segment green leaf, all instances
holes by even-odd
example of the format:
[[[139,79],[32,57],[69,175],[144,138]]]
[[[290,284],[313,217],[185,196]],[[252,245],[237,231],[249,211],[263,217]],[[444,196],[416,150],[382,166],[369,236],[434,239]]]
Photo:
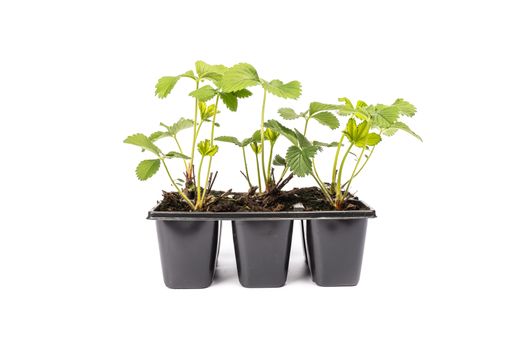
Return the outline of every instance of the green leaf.
[[[153,132],[148,138],[149,138],[151,142],[154,142],[162,138],[170,136],[171,135],[167,132],[161,131],[155,131],[157,132]]]
[[[339,128],[340,124],[338,119],[337,118],[333,113],[326,111],[316,113],[311,117],[316,120],[321,124],[327,126],[331,129],[333,130]]]
[[[363,148],[367,146],[374,146],[378,144],[381,140],[381,138],[379,134],[375,133],[368,133],[367,135],[357,141],[356,141],[355,145],[358,147]]]
[[[214,156],[218,151],[218,147],[219,146],[215,145],[212,146],[210,141],[211,140],[207,139],[198,143],[198,148],[199,152],[203,157],[206,156]]]
[[[312,170],[312,159],[316,152],[317,152],[318,148],[314,146],[310,146],[305,148],[300,148],[294,145],[288,149],[286,156],[286,161],[289,166],[291,170],[296,176],[301,177],[311,174]]]
[[[155,95],[162,99],[162,98],[166,98],[170,93],[177,82],[180,80],[181,76],[164,76],[159,79],[155,87]]]
[[[221,79],[224,73],[227,69],[227,67],[223,65],[211,65],[199,60],[195,64],[196,71],[199,78],[204,79],[213,80],[211,81],[217,82]]]
[[[301,85],[299,81],[292,81],[285,84],[280,80],[275,79],[269,82],[264,82],[264,86],[267,90],[267,91],[276,96],[287,99],[296,99],[300,97],[301,93]]]
[[[153,159],[149,160],[144,160],[139,163],[136,169],[136,175],[139,180],[144,181],[152,177],[159,170],[160,166],[160,160],[158,159]]]
[[[360,108],[364,108],[368,106],[369,105],[365,102],[361,100],[358,100],[356,104],[356,109]]]
[[[410,117],[414,116],[417,110],[415,106],[401,98],[397,98],[393,105],[397,107],[399,111],[399,114]]]
[[[296,119],[301,117],[301,115],[296,113],[292,108],[280,108],[278,111],[279,114],[283,119],[290,120]]]
[[[308,147],[312,145],[312,144],[301,132],[296,129],[294,129],[295,135],[297,139],[299,146],[302,148]]]
[[[240,143],[241,148],[242,147],[246,147],[247,146],[251,143],[253,142],[253,138],[247,138],[243,139]]]
[[[185,129],[192,128],[194,123],[193,120],[184,118],[180,118],[177,122],[173,124],[172,128],[173,136],[177,135],[178,133],[179,132]]]
[[[391,125],[396,122],[399,117],[399,111],[397,107],[393,106],[389,106],[378,104],[375,108],[371,114],[371,119],[373,127],[383,128],[387,128]]]
[[[161,152],[159,148],[145,135],[143,134],[138,133],[128,137],[124,140],[124,144],[125,143],[138,146],[153,153],[158,156],[160,156]]]
[[[194,72],[192,70],[188,70],[188,71],[180,75],[180,77],[186,77],[191,79],[196,80],[196,78]]]
[[[246,89],[241,89],[243,90],[240,90],[232,92],[236,97],[241,98],[246,98],[252,96],[252,94],[250,90]]]
[[[350,99],[349,99],[345,97],[340,97],[342,98],[338,98],[339,103],[340,102],[342,102],[346,105],[345,106],[351,107],[349,108],[354,109],[354,107]]]
[[[188,160],[191,159],[190,157],[181,153],[173,151],[166,153],[165,156],[166,158],[170,159],[175,158],[179,158]]]
[[[398,130],[402,130],[406,132],[415,137],[422,142],[423,141],[421,137],[410,129],[405,123],[399,122],[395,122],[397,123],[392,124],[389,128],[384,130],[383,133],[388,136],[390,136],[394,135],[397,131]]]
[[[254,67],[249,64],[245,63],[239,63],[228,69],[225,72],[222,79],[222,90],[225,92],[230,92],[239,91],[247,88],[248,87],[257,85],[260,83],[259,78],[257,72]]]
[[[320,147],[318,148],[325,147],[337,147],[339,143],[336,141],[329,143],[327,143],[319,141],[314,141],[311,143],[315,146]]]
[[[295,145],[299,145],[299,143],[295,132],[292,130],[284,126],[280,123],[278,121],[271,119],[273,120],[266,121],[265,126],[279,133],[284,136],[288,139]]]
[[[314,114],[322,111],[335,110],[339,110],[339,109],[344,106],[340,105],[328,104],[317,102],[311,102],[310,105],[309,110],[310,116],[314,115]]]
[[[270,128],[267,128],[264,133],[264,138],[270,142],[271,144],[275,144],[276,141],[280,135],[278,132]]]
[[[261,139],[260,130],[258,129],[253,132],[255,133],[253,133],[251,138],[252,142],[260,143],[261,141]]]
[[[238,106],[238,99],[235,93],[231,92],[227,93],[221,92],[219,95],[221,99],[228,109],[234,112],[237,110]]]
[[[261,144],[255,143],[257,142],[253,142],[249,144],[251,145],[250,146],[254,153],[258,154],[261,153],[262,149],[260,145]]]
[[[202,87],[189,93],[189,95],[201,101],[205,102],[213,98],[217,93],[217,92],[214,88],[209,85],[206,85]]]
[[[274,158],[273,162],[271,163],[275,166],[286,166],[286,160],[284,158],[277,154]]]
[[[225,142],[232,143],[240,147],[243,147],[241,142],[235,137],[229,136],[220,136],[215,138],[215,141]],[[251,140],[249,139],[248,139],[246,140]]]

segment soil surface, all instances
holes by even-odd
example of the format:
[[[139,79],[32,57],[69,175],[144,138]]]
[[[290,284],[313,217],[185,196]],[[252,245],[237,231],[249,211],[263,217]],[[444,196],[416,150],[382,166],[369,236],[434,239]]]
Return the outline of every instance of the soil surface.
[[[255,187],[249,192],[240,193],[228,191],[211,191],[208,204],[201,210],[205,212],[268,212],[291,211],[293,210],[294,205],[301,203],[304,207],[304,211],[328,211],[335,210],[324,198],[320,189],[316,187],[310,187],[306,188],[295,188],[289,191],[280,191],[276,193],[266,194],[261,194],[257,193]],[[156,210],[159,211],[191,211],[190,207],[181,197],[177,192],[163,192],[163,199]],[[359,202],[357,197],[351,196],[345,202],[343,210],[348,210],[369,209]]]

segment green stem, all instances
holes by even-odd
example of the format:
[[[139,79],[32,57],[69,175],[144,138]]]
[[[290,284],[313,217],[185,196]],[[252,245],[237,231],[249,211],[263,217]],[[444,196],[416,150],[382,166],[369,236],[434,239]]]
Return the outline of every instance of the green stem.
[[[258,179],[259,193],[262,193],[261,184],[261,180],[259,164],[259,160],[257,152],[253,152],[255,153],[256,160],[257,170]]]
[[[274,144],[272,143],[270,143],[270,153],[268,161],[267,178],[267,182],[270,182],[271,180],[271,167],[273,154]]]
[[[261,161],[262,171],[264,179],[265,184],[267,184],[267,181],[265,169],[265,165],[264,148],[264,130],[265,110],[266,98],[267,94],[267,90],[268,89],[264,88],[263,102],[262,106],[261,117],[260,127],[261,145]]]
[[[176,189],[181,196],[189,205],[192,209],[193,210],[197,209],[195,207],[195,206],[189,198],[182,192],[180,188],[173,179],[169,170],[163,158],[160,158],[161,161],[165,169],[172,184]]]
[[[311,118],[306,118],[305,121],[305,123],[303,135],[306,137],[306,135],[308,123],[310,119]]]
[[[181,146],[176,136],[173,136],[174,139],[178,148],[179,152],[182,154],[184,154],[182,150]],[[186,169],[188,169],[188,165],[187,164],[186,159],[182,159],[184,163]]]
[[[202,167],[205,156],[202,156],[201,160],[199,164],[197,179],[197,198],[196,203],[198,208],[199,207],[200,208],[202,204],[201,197],[201,174]]]
[[[313,174],[312,174],[314,178],[318,184],[321,190],[327,199],[328,199],[329,203],[333,204],[333,201],[330,195],[322,181],[316,169],[315,160],[312,160],[313,170]]]
[[[351,143],[344,156],[339,167],[337,179],[336,188],[336,193],[338,193],[338,195],[341,191],[341,184],[343,171],[345,162],[353,146],[353,143]]]
[[[194,113],[193,134],[192,148],[191,151],[190,162],[188,166],[187,172],[189,177],[191,177],[191,173],[193,170],[194,157],[195,153],[195,149],[197,138],[198,131],[197,130],[198,105],[198,100],[196,97],[195,100]],[[197,78],[196,83],[196,89],[199,89],[199,81]]]
[[[345,189],[344,193],[345,197],[347,194],[353,179],[355,178],[357,170],[363,155],[366,149],[366,147],[363,147],[359,157],[354,168],[354,169]]]
[[[320,189],[325,197],[326,200],[332,205],[334,204],[332,199],[330,195],[327,191],[315,168],[315,164],[313,165],[314,169],[314,172],[311,174],[314,179],[318,185]]]
[[[279,179],[278,183],[283,179],[285,174],[286,174],[288,170],[288,166],[286,165],[284,168],[282,173]]]
[[[337,171],[337,167],[338,159],[341,147],[345,136],[343,135],[342,134],[340,141],[339,141],[335,156],[332,172],[332,176],[331,189],[333,193],[335,191],[336,177]]]
[[[246,176],[249,186],[250,190],[253,187],[250,181],[250,179],[248,169],[246,157],[245,147],[240,147],[242,148],[244,164],[245,168]]]
[[[363,169],[372,155],[374,151],[376,146],[373,146],[372,149],[369,154],[365,161],[361,167],[357,172],[355,175],[355,176],[359,175],[359,174]]]
[[[214,134],[215,124],[218,106],[219,96],[217,93],[215,104],[215,108],[216,106],[212,120],[211,135],[211,136],[210,144],[212,148],[214,144]],[[206,178],[205,183],[203,195],[203,200],[205,198],[208,186],[211,168],[212,160],[213,156],[210,156],[209,159]]]

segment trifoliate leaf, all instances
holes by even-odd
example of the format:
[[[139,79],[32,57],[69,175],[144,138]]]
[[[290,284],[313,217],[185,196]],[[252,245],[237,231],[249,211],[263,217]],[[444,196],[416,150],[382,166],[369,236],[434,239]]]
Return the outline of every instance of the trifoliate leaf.
[[[254,67],[249,64],[245,63],[239,63],[228,69],[224,73],[221,84],[223,92],[232,92],[242,90],[248,87],[257,85],[260,83],[259,78],[257,72]]]
[[[139,163],[136,169],[136,175],[139,180],[144,181],[150,178],[159,170],[160,166],[160,160],[158,159],[153,159],[149,160],[144,160]]]
[[[191,159],[190,157],[181,153],[173,151],[172,151],[165,154],[165,157],[169,159],[175,158],[186,159],[186,160]]]
[[[292,108],[280,108],[278,111],[279,114],[283,119],[290,120],[296,119],[301,117],[301,115],[296,113]]]
[[[189,95],[201,101],[205,102],[213,98],[217,93],[217,92],[214,88],[209,85],[206,85],[202,87],[189,93]]]
[[[252,96],[252,92],[247,89],[241,89],[243,90],[234,91],[233,93],[236,97],[241,98],[246,98]]]
[[[227,93],[221,92],[219,95],[221,99],[228,109],[234,112],[237,110],[238,106],[238,99],[234,92]]]
[[[393,106],[395,106],[398,108],[399,114],[410,117],[414,116],[417,110],[415,106],[401,98],[399,98],[394,102]]]
[[[391,125],[388,129],[383,130],[383,133],[388,136],[390,136],[394,135],[397,130],[402,130],[417,138],[418,140],[423,141],[421,137],[410,129],[405,123],[399,122],[395,122],[395,123]]]
[[[153,153],[158,156],[161,154],[161,150],[149,139],[146,135],[138,133],[130,136],[125,139],[124,142],[125,143],[138,146]]]
[[[277,154],[274,158],[273,162],[271,163],[275,166],[286,166],[286,160],[284,158]]]
[[[207,139],[198,143],[198,150],[200,154],[204,157],[205,156],[211,156],[215,155],[218,151],[218,147],[219,146],[215,145],[212,146],[210,141],[211,140]]]
[[[340,105],[328,104],[317,102],[312,102],[309,107],[309,111],[310,115],[311,116],[321,111],[335,110],[339,110],[339,109],[344,106]]]
[[[277,121],[272,119],[273,120],[266,121],[265,126],[281,134],[291,141],[294,145],[299,145],[296,134],[294,131],[286,127]]]
[[[301,93],[301,85],[299,81],[292,81],[285,84],[280,80],[275,79],[269,82],[264,82],[264,86],[267,90],[267,91],[276,96],[287,99],[296,99],[300,97]]]
[[[229,136],[220,136],[215,138],[216,141],[232,143],[240,147],[243,147],[241,142],[235,137]],[[251,139],[247,139],[248,141]]]
[[[312,118],[316,120],[321,124],[327,126],[331,129],[333,130],[339,128],[340,124],[339,121],[336,116],[332,113],[327,111],[324,111],[313,114]]]
[[[164,76],[159,79],[155,87],[156,88],[155,93],[155,95],[162,99],[162,98],[166,98],[170,93],[175,85],[180,79],[182,77],[178,76]]]
[[[184,118],[180,118],[177,122],[173,124],[172,128],[173,136],[177,135],[178,133],[179,132],[185,129],[192,128],[194,123],[193,120]]]
[[[301,177],[308,175],[312,172],[312,159],[318,149],[314,146],[303,148],[293,145],[288,150],[286,156],[286,161],[291,170],[296,176]]]

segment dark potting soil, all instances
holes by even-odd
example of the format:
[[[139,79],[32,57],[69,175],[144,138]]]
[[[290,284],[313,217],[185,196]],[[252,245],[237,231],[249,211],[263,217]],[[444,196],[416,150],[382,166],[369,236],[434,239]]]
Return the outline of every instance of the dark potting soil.
[[[254,188],[249,192],[242,193],[227,191],[211,191],[210,196],[211,198],[202,210],[205,212],[269,212],[292,211],[295,204],[302,203],[305,211],[328,211],[335,210],[324,198],[320,189],[316,187],[310,187],[306,188],[295,188],[289,191],[280,191],[276,193],[264,194],[257,193]],[[163,199],[157,209],[157,211],[191,211],[190,207],[177,192],[163,192]],[[357,197],[349,196],[344,205],[342,210],[351,210],[368,209],[359,202]]]

